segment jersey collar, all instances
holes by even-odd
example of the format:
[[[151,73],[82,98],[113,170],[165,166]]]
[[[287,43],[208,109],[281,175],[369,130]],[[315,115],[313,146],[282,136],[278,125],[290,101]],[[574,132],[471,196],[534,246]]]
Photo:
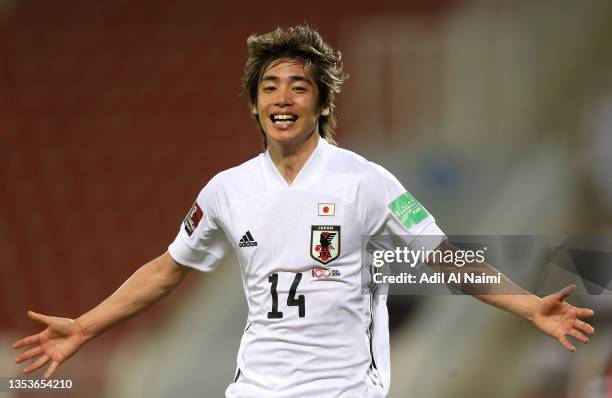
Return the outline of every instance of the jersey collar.
[[[325,140],[323,138],[319,137],[316,148],[305,163],[302,168],[298,173],[292,184],[288,185],[272,160],[268,149],[263,155],[263,172],[266,183],[270,188],[285,189],[295,188],[303,185],[313,178],[315,178],[322,162],[323,154],[328,148],[330,144]]]

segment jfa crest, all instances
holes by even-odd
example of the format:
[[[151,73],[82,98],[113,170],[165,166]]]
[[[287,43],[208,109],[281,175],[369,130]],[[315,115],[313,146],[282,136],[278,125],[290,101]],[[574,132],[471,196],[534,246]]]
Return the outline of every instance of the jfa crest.
[[[313,225],[311,228],[311,233],[310,254],[313,259],[325,265],[339,257],[340,253],[340,226],[326,225]]]

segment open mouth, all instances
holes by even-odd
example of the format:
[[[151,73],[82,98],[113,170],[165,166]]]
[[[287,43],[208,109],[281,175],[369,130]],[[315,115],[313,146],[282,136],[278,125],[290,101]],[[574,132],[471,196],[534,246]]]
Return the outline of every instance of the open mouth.
[[[298,116],[293,114],[271,114],[270,119],[274,124],[285,125],[295,122],[298,118]]]

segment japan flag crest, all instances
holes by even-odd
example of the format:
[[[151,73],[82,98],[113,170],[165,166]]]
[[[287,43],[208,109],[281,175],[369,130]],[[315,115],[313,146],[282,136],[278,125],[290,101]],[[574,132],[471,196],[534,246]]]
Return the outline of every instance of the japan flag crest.
[[[325,265],[338,258],[340,254],[340,226],[328,225],[313,225],[311,228],[310,254],[313,259]]]

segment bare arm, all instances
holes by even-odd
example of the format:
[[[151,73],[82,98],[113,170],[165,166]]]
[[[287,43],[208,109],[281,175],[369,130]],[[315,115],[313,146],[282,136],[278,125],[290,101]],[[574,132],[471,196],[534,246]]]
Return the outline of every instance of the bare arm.
[[[487,286],[475,286],[468,284],[463,284],[459,287],[464,293],[472,295],[479,300],[483,302],[512,313],[530,321],[542,332],[558,340],[564,347],[573,352],[576,348],[567,340],[567,335],[571,336],[583,343],[589,343],[588,335],[594,334],[594,328],[589,324],[578,319],[593,316],[593,310],[585,308],[577,308],[565,302],[565,299],[573,293],[577,286],[571,285],[554,294],[541,298],[530,293],[520,288],[502,274],[500,284]],[[498,275],[498,270],[485,262],[474,262],[463,268],[459,272],[474,272],[479,274]],[[430,262],[430,266],[437,268],[444,272],[457,272],[458,268],[454,265],[441,262]],[[445,241],[435,250],[458,250],[457,248]]]
[[[469,294],[481,301],[488,304],[512,313],[528,320],[532,320],[534,308],[541,299],[538,297],[529,293],[518,286],[502,274],[500,284],[482,284],[476,285],[464,283],[457,287],[466,294]],[[439,262],[433,261],[429,265],[443,272],[447,273],[451,272],[485,274],[491,276],[497,275],[499,271],[492,266],[485,262],[471,262],[459,268],[452,263]],[[444,251],[456,251],[459,249],[445,241],[435,250]]]
[[[77,318],[75,322],[80,328],[84,336],[87,340],[91,339],[120,323],[144,311],[161,299],[167,296],[185,277],[191,268],[178,265],[166,251],[164,254],[140,267],[121,287],[105,300],[93,309]]]
[[[176,263],[167,252],[139,268],[119,289],[96,307],[75,320],[38,314],[31,311],[27,313],[29,317],[46,325],[46,329],[39,333],[19,340],[12,345],[14,349],[32,345],[28,351],[17,356],[15,362],[19,363],[37,357],[36,361],[23,369],[24,373],[31,373],[51,361],[51,364],[45,373],[44,378],[50,377],[61,364],[77,352],[86,342],[118,324],[142,312],[170,293],[184,278],[190,269]]]

